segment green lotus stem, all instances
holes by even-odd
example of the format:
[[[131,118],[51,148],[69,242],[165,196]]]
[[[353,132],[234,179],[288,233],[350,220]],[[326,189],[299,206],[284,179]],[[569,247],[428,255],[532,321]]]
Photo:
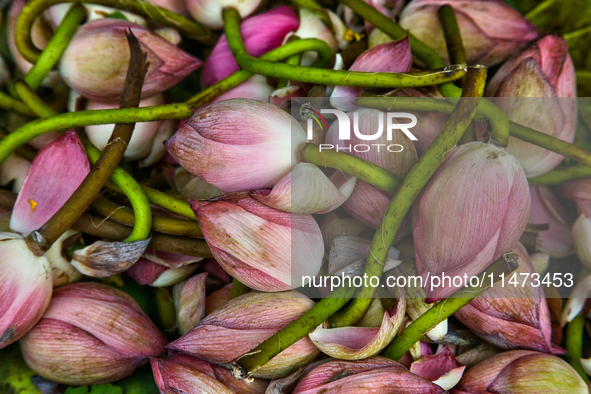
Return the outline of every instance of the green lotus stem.
[[[231,289],[228,300],[231,300],[241,295],[246,294],[249,290],[249,288],[235,278],[233,278]]]
[[[167,105],[148,107],[118,109],[96,110],[88,110],[61,114],[42,119],[36,120],[22,126],[4,138],[0,142],[0,164],[18,147],[26,143],[33,138],[51,131],[91,125],[118,123],[129,123],[146,122],[171,119],[184,119],[190,117],[192,113],[188,106],[183,103],[176,103]]]
[[[325,149],[321,151],[317,145],[311,144],[306,144],[300,153],[301,157],[304,162],[310,163],[319,166],[332,168],[354,176],[390,194],[394,194],[400,184],[400,178],[394,174],[379,166],[371,162],[356,156],[343,152],[339,152],[335,150],[329,150]]]
[[[438,9],[439,20],[442,26],[448,52],[451,64],[467,64],[468,62],[461,35],[454,9],[450,5],[445,5]],[[458,82],[462,82],[461,78]]]
[[[35,91],[40,87],[42,82],[57,62],[81,23],[86,17],[86,8],[80,4],[74,3],[71,7],[49,41],[47,45],[43,50],[36,61],[33,66],[24,78],[25,82]]]
[[[36,117],[42,118],[46,118],[52,116],[57,115],[57,111],[53,109],[39,97],[29,85],[22,79],[18,79],[14,82],[13,87],[15,92],[19,97],[25,105],[33,111]]]
[[[565,339],[566,341],[566,349],[567,353],[566,357],[568,362],[577,372],[585,382],[589,382],[589,378],[586,373],[581,364],[581,358],[583,358],[583,341],[585,326],[585,315],[577,315],[567,326]]]
[[[529,179],[529,182],[533,184],[549,186],[554,186],[574,179],[591,176],[591,167],[584,165],[574,165],[572,166],[564,166],[558,167],[542,175]]]
[[[483,286],[475,287],[467,286],[453,294],[450,298],[445,299],[438,302],[407,327],[384,349],[380,355],[391,359],[397,361],[418,341],[430,330],[484,292],[490,288],[502,277],[506,277],[518,268],[517,256],[512,253],[508,253],[489,266],[480,276],[479,282]],[[494,275],[491,284],[491,272]]]
[[[375,233],[365,265],[364,275],[370,278],[382,276],[384,263],[398,231],[407,213],[423,188],[445,159],[447,155],[456,145],[470,124],[478,106],[486,81],[486,68],[482,66],[469,67],[462,98],[442,129],[418,162],[410,171],[403,181],[390,203],[380,225]],[[342,311],[337,312],[331,319],[331,326],[340,327],[353,325],[363,317],[372,302],[376,287],[361,287],[356,294],[356,298]]]
[[[285,60],[285,64],[293,66],[298,66],[300,65],[303,53],[300,52],[289,57]],[[277,87],[277,89],[284,88],[288,86],[289,86],[289,79],[282,79],[278,82]],[[293,41],[298,40],[299,38],[295,36],[291,36],[293,37],[290,37],[290,42]]]
[[[159,24],[175,28],[181,33],[188,37],[210,46],[214,45],[217,39],[213,33],[207,28],[192,20],[182,16],[144,0],[91,0],[82,2],[84,3],[95,4],[114,8],[134,13],[143,16],[152,21]],[[46,9],[54,5],[64,3],[70,2],[70,0],[32,0],[25,5],[22,9],[16,24],[15,33],[15,42],[19,51],[25,59],[32,63],[36,63],[41,53],[41,52],[32,42],[30,33],[34,20]]]
[[[240,14],[235,9],[227,8],[223,10],[224,28],[229,46],[239,66],[244,69],[258,74],[280,78],[295,80],[304,82],[328,85],[351,86],[370,88],[388,88],[429,86],[455,80],[462,77],[466,74],[466,65],[456,65],[443,69],[406,73],[373,73],[322,69],[309,67],[293,66],[282,63],[276,63],[249,56],[240,34]]]
[[[30,109],[27,105],[20,101],[15,99],[8,94],[0,90],[0,108],[10,112],[15,112],[28,117],[36,117],[35,113]]]
[[[203,237],[203,234],[197,222],[188,220],[161,216],[156,216],[152,215],[152,230],[165,234],[175,235],[189,237]],[[101,215],[107,217],[111,220],[129,227],[134,227],[135,223],[135,217],[134,212],[125,207],[112,202],[102,197],[97,197],[90,206]]]
[[[314,51],[318,54],[318,58],[312,66],[322,68],[331,60],[331,52],[329,47],[324,41],[317,39],[299,39],[285,44],[262,55],[260,59],[271,61],[279,61],[302,52]],[[254,75],[254,73],[246,70],[241,70],[232,74],[226,78],[205,89],[187,101],[187,104],[192,108],[196,108],[211,101],[217,97],[242,83]]]
[[[323,298],[299,318],[282,329],[240,358],[234,363],[232,372],[235,378],[240,379],[245,379],[249,377],[259,368],[264,365],[276,355],[305,336],[324,322],[333,314],[349,301],[350,297],[354,294],[355,290],[351,288],[341,287],[331,293],[327,298]]]
[[[152,215],[148,199],[140,186],[131,175],[117,167],[116,167],[110,176],[114,183],[116,183],[130,201],[133,211],[134,220],[132,233],[122,242],[132,242],[149,238],[152,227]],[[83,144],[90,160],[94,165],[100,157],[102,152],[86,139],[81,138]]]

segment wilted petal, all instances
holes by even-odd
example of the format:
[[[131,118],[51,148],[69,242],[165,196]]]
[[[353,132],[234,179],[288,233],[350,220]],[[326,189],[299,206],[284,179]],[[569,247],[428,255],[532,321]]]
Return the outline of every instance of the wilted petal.
[[[173,286],[173,298],[177,315],[177,326],[181,335],[184,335],[197,325],[205,316],[205,280],[208,274],[203,273],[193,277],[187,281]]]
[[[461,364],[454,356],[452,352],[447,347],[443,351],[434,355],[428,355],[412,363],[410,370],[411,372],[431,381],[446,390],[449,390],[455,386],[460,380],[466,367]]]
[[[346,234],[357,235],[364,230],[367,226],[355,218],[347,216],[341,217],[343,215],[333,211],[323,216],[320,220],[319,226],[322,234],[325,246],[325,250],[330,250],[334,239],[340,235]]]
[[[310,333],[309,336],[313,343],[324,353],[335,358],[347,360],[354,360],[366,358],[374,355],[378,353],[394,339],[402,325],[406,311],[406,303],[404,299],[399,299],[393,315],[385,311],[381,327],[352,327],[332,328],[328,329],[319,327]]]
[[[10,226],[12,230],[26,235],[42,226],[58,211],[80,185],[90,171],[90,165],[85,151],[76,133],[72,130],[49,144],[38,153],[33,161],[26,179],[18,196],[14,207]]]
[[[152,359],[151,362],[154,379],[161,393],[209,394],[235,394],[235,392],[219,381],[205,373],[198,370],[182,364],[174,362],[157,359]]]
[[[75,251],[73,257],[71,264],[84,275],[95,277],[108,277],[126,270],[139,260],[146,249],[150,240],[146,239],[132,242],[117,242],[97,241],[83,249]]]
[[[341,181],[339,185],[335,184],[334,176],[329,179],[316,165],[305,163],[298,163],[291,172],[276,184],[271,191],[263,190],[252,191],[250,195],[268,206],[282,211],[296,213],[327,213],[339,207],[352,193],[357,178],[353,177]]]

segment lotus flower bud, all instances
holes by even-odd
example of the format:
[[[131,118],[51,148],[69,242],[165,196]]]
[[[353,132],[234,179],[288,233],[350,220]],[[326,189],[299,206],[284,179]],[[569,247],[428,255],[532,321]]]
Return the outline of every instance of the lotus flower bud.
[[[292,34],[301,39],[310,38],[315,38],[324,41],[329,47],[333,55],[338,51],[338,43],[334,33],[331,30],[316,14],[304,8],[300,8],[299,13],[299,28],[291,34],[288,34],[286,38],[290,37]],[[302,57],[300,64],[307,67],[311,66],[317,58],[318,56],[316,52],[305,52]]]
[[[535,392],[553,394],[587,394],[589,389],[586,384],[572,367],[565,361],[555,356],[527,350],[515,350],[501,353],[489,358],[469,369],[465,372],[461,380],[452,393],[461,394],[467,393],[474,394],[504,393],[519,394],[529,394]]]
[[[6,28],[8,45],[13,59],[21,73],[27,74],[33,65],[24,58],[19,52],[15,42],[16,22],[23,8],[27,2],[26,0],[14,0],[8,13],[7,30]],[[31,39],[36,48],[44,49],[51,37],[51,30],[45,22],[43,18],[37,18],[33,24],[31,32]],[[51,87],[56,85],[61,82],[60,74],[54,70],[49,72],[48,76],[43,80],[43,86]]]
[[[545,231],[540,231],[538,237],[540,244],[538,249],[554,258],[564,258],[574,253],[573,240],[570,230],[571,226],[571,220],[557,200],[551,190],[543,186],[530,185],[531,203],[531,207],[530,216],[528,222],[531,224],[549,224],[549,229]]]
[[[367,226],[356,219],[348,216],[341,215],[339,211],[334,211],[322,216],[319,225],[324,240],[325,250],[330,250],[333,242],[337,236],[346,234],[357,235],[367,228]]]
[[[200,23],[212,29],[223,29],[222,9],[229,7],[236,9],[239,12],[241,17],[244,18],[248,16],[254,12],[260,4],[262,0],[250,0],[246,1],[226,0],[221,1],[203,0],[186,0],[185,4],[192,17]]]
[[[129,48],[125,33],[130,28],[139,41],[142,49],[146,53],[149,66],[142,89],[142,99],[164,91],[175,85],[192,72],[201,66],[201,61],[183,51],[149,30],[136,24],[118,19],[106,18],[85,24],[76,32],[62,56],[59,69],[67,85],[86,98],[105,102],[118,100],[122,93],[123,86],[129,64]]]
[[[586,303],[587,299],[591,297],[591,275],[589,275],[579,281],[573,289],[562,311],[560,322],[563,327],[568,322],[572,321],[583,309]]]
[[[427,355],[412,363],[410,367],[411,372],[431,381],[446,390],[453,388],[460,380],[466,367],[461,364],[454,356],[447,346],[443,351],[433,355]]]
[[[267,381],[260,379],[236,380],[228,369],[214,365],[208,363],[186,355],[177,355],[170,358],[170,361],[158,359],[152,359],[151,362],[156,384],[162,392],[180,392],[188,394],[200,394],[205,393],[226,394],[264,394],[268,383]]]
[[[275,185],[272,190],[264,189],[251,192],[251,196],[268,206],[286,212],[296,213],[319,214],[330,212],[342,205],[353,192],[357,178],[355,177],[346,178],[338,172],[328,178],[321,169],[312,164],[300,162],[289,173]],[[308,192],[314,189],[313,193]]]
[[[294,12],[287,6],[278,6],[269,11],[247,18],[241,23],[240,32],[247,50],[251,56],[258,57],[271,50],[280,46],[289,32],[297,30],[299,24],[298,19]],[[207,86],[211,85],[240,70],[230,50],[225,33],[220,38],[203,66],[202,75],[202,85]],[[244,4],[251,4],[253,0],[247,0]],[[221,19],[221,8],[219,12]]]
[[[263,291],[281,291],[299,287],[303,276],[313,277],[319,272],[324,252],[322,236],[316,222],[311,215],[285,213],[268,207],[254,199],[237,197],[237,201],[233,202],[221,200],[213,202],[192,201],[192,207],[195,212],[206,240],[215,258],[227,273],[252,289]]]
[[[375,355],[391,342],[398,333],[404,321],[406,310],[406,303],[405,299],[399,299],[392,311],[388,312],[384,312],[381,327],[355,327],[327,328],[319,327],[312,331],[309,335],[310,340],[324,353],[334,358],[349,360],[356,360],[366,358]]]
[[[208,258],[203,261],[200,266],[203,272],[207,272],[210,276],[220,280],[224,284],[232,282],[233,278],[228,275],[219,264],[216,260],[212,258]]]
[[[124,156],[124,161],[131,161],[140,160],[140,168],[151,165],[162,159],[166,153],[164,142],[174,134],[176,122],[169,120],[151,122],[137,123],[134,129],[132,137],[127,146]],[[106,124],[104,125],[94,125],[85,127],[85,132],[89,140],[98,148],[102,150],[108,143],[112,133],[114,124]],[[118,103],[105,103],[94,101],[89,101],[86,108],[88,110],[94,110],[120,108]],[[165,104],[164,97],[160,94],[141,100],[139,106],[144,107],[161,105]]]
[[[591,177],[584,177],[566,182],[561,185],[559,191],[561,195],[575,202],[579,216],[572,227],[572,234],[574,247],[581,262],[587,267],[591,267],[591,245],[589,241],[591,237]]]
[[[472,142],[453,149],[422,191],[412,210],[417,270],[424,280],[429,276],[441,279],[443,273],[448,276],[477,275],[497,259],[516,245],[527,223],[530,209],[530,198],[528,186],[523,170],[516,159],[503,150],[492,145],[479,142]],[[428,301],[447,297],[460,287],[447,282],[444,286],[429,286],[425,288]]]
[[[441,26],[438,19],[438,9],[447,3],[454,8],[468,61],[471,64],[477,63],[490,66],[500,63],[518,51],[538,36],[538,31],[535,26],[526,19],[516,10],[501,0],[413,0],[402,12],[400,16],[400,25],[435,50],[447,65],[449,58]]]
[[[236,87],[222,94],[213,100],[212,102],[222,101],[234,98],[238,98],[249,99],[268,102],[270,97],[274,90],[274,88],[267,82],[267,78],[261,75],[255,75],[250,78]]]
[[[299,317],[314,305],[313,301],[296,292],[283,292],[281,293],[247,293],[228,302],[214,311],[203,320],[192,330],[182,337],[168,345],[168,349],[177,352],[191,355],[206,361],[218,364],[227,364],[231,363]],[[306,336],[280,353],[267,363],[253,373],[252,377],[269,378],[285,376],[315,358],[319,352],[307,336]]]
[[[229,299],[232,284],[229,284],[219,289],[212,293],[206,298],[205,303],[205,316],[209,315],[215,310],[225,304]]]
[[[469,368],[477,364],[486,359],[498,354],[502,352],[502,350],[498,348],[487,343],[484,342],[468,350],[463,352],[456,356],[457,360],[463,365]]]
[[[52,280],[50,264],[46,256],[36,257],[28,248],[23,238],[13,233],[0,233],[0,287],[2,291],[0,295],[0,305],[2,305],[2,317],[0,321],[0,349],[14,342],[27,333],[40,318],[49,304],[52,293]]]
[[[270,188],[288,174],[296,162],[296,153],[301,145],[306,144],[306,135],[300,125],[288,114],[274,105],[253,100],[241,99],[232,99],[200,107],[186,122],[167,143],[168,152],[177,162],[191,173],[219,189],[229,192]]]
[[[397,73],[410,71],[413,61],[408,36],[400,40],[380,44],[369,49],[362,53],[349,68],[350,71],[377,72],[386,72]],[[336,86],[331,95],[331,103],[339,109],[348,110],[353,110],[355,107],[349,104],[349,100],[340,100],[337,98],[352,98],[357,97],[362,93],[362,88],[342,86]],[[372,130],[372,133],[376,131]]]
[[[509,59],[498,71],[487,85],[484,95],[499,98],[492,100],[506,113],[510,120],[570,143],[574,141],[576,131],[577,115],[575,70],[568,52],[568,45],[562,36],[546,35],[528,48]],[[535,177],[553,169],[565,158],[561,155],[514,138],[510,138],[507,152],[515,156],[520,162],[528,177]],[[528,99],[523,97],[534,97],[537,99]],[[528,83],[524,84],[525,79]]]
[[[9,227],[14,231],[26,235],[42,226],[58,211],[80,185],[90,171],[90,165],[84,148],[76,133],[72,130],[46,145],[35,157],[15,203]]]
[[[173,288],[173,298],[175,307],[177,314],[177,326],[181,335],[185,334],[195,327],[205,315],[205,304],[206,300],[205,293],[205,280],[208,274],[203,273],[193,277],[187,281],[176,284]]]
[[[37,324],[20,342],[22,352],[26,362],[33,370],[43,377],[56,382],[71,385],[86,385],[103,383],[117,380],[131,374],[136,367],[144,363],[147,358],[160,355],[164,350],[167,340],[157,329],[131,297],[116,288],[96,283],[86,282],[67,285],[59,288],[55,291],[50,304],[42,318]]]
[[[26,178],[31,165],[31,163],[17,154],[12,152],[0,166],[0,186],[6,186],[12,182],[12,192],[18,193],[22,186]]]
[[[347,361],[335,360],[321,364],[308,373],[298,384],[292,394],[309,394],[325,392],[344,392],[352,394],[358,394],[370,392],[396,394],[408,393],[419,394],[440,394],[447,393],[441,387],[409,371],[399,363],[382,357],[373,357],[358,361]]]
[[[375,134],[381,124],[383,128],[386,123],[385,113],[374,109],[360,109],[348,114],[351,126],[351,138],[347,140],[340,140],[337,122],[333,123],[329,128],[326,138],[326,144],[330,144],[349,153],[369,161],[403,178],[417,161],[417,154],[411,140],[401,132],[392,133],[392,139],[388,140],[385,132],[378,138],[371,141],[372,144],[381,145],[366,152],[357,152],[352,147],[369,142],[359,137],[355,128],[355,124],[360,135],[367,136]],[[358,180],[352,193],[343,205],[344,209],[353,216],[372,228],[378,228],[392,197],[363,181]],[[395,153],[388,150],[391,145],[396,152]]]
[[[142,257],[124,272],[141,285],[149,285],[155,287],[166,287],[174,285],[186,279],[198,266],[198,264],[188,264],[173,268],[168,267],[154,262],[146,258]]]
[[[187,200],[191,199],[198,200],[207,200],[224,194],[224,192],[207,183],[207,182],[200,178],[196,177],[183,168],[178,166],[174,171],[173,179],[171,184],[178,192],[180,199]]]
[[[493,287],[454,314],[457,318],[477,335],[493,345],[506,349],[523,348],[535,350],[548,353],[563,354],[563,350],[551,342],[552,329],[549,309],[542,288],[537,286],[530,280],[526,280],[523,286],[517,286]],[[519,278],[528,277],[535,272],[523,245],[519,244],[511,251],[518,255],[519,268],[515,272]]]

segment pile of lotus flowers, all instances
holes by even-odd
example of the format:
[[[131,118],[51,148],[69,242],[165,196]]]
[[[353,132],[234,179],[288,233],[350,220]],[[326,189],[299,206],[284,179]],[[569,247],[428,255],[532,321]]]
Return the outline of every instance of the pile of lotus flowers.
[[[1,18],[0,93],[0,393],[45,394],[186,394],[453,393],[457,394],[588,393],[591,370],[591,228],[591,103],[582,98],[591,90],[589,5],[583,2],[476,0],[294,0],[290,3],[255,0],[94,0],[72,3],[61,0],[12,0]]]

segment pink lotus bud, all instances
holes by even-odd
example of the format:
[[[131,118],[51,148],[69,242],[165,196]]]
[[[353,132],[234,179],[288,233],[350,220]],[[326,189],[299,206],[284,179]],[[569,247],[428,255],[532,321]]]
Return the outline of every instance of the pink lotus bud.
[[[130,296],[115,288],[98,283],[86,282],[60,287],[55,291],[50,304],[42,318],[37,324],[20,342],[22,353],[28,365],[41,376],[56,382],[71,385],[87,385],[103,383],[117,380],[131,374],[136,367],[144,363],[147,358],[160,355],[163,351],[167,341]]]
[[[555,258],[564,258],[574,253],[573,240],[570,230],[571,226],[571,220],[557,200],[551,190],[546,187],[530,185],[531,203],[531,207],[530,216],[528,222],[531,224],[549,224],[549,229],[544,231],[540,231],[538,237],[540,243],[539,250]]]
[[[205,316],[209,315],[215,310],[223,305],[228,302],[232,284],[229,284],[219,289],[212,293],[206,298],[205,303]]]
[[[232,89],[222,94],[213,100],[212,102],[222,101],[234,98],[238,98],[249,99],[268,102],[270,97],[274,90],[274,89],[267,81],[266,77],[259,75],[254,75],[243,83]]]
[[[406,310],[406,303],[405,299],[399,299],[392,311],[383,313],[383,319],[380,327],[353,327],[327,328],[319,327],[312,331],[309,335],[310,340],[324,353],[334,358],[349,360],[356,360],[366,358],[377,354],[392,341],[399,331],[404,321]]]
[[[151,122],[137,123],[135,126],[132,137],[127,146],[124,156],[124,161],[131,161],[140,160],[140,166],[143,167],[153,164],[162,159],[166,153],[164,142],[174,134],[175,130],[175,122],[168,120]],[[85,127],[85,132],[89,140],[98,148],[102,150],[107,144],[111,136],[114,124],[106,124],[104,125],[94,125]],[[86,108],[88,110],[94,110],[120,108],[118,103],[104,103],[96,101],[88,101]],[[157,106],[165,104],[164,97],[160,94],[141,100],[139,107]]]
[[[64,52],[60,62],[60,72],[68,86],[86,98],[99,101],[117,101],[121,95],[129,61],[129,48],[125,32],[130,28],[138,39],[150,65],[142,89],[142,97],[145,98],[164,91],[175,85],[192,72],[201,66],[201,61],[195,58],[144,27],[119,19],[106,18],[85,24],[78,30]]]
[[[205,316],[205,304],[206,300],[205,293],[205,281],[207,277],[208,273],[201,273],[184,282],[176,284],[173,288],[173,298],[175,307],[177,314],[177,326],[181,335],[185,334],[195,327]]]
[[[469,369],[465,372],[461,380],[452,393],[462,394],[466,393],[475,394],[505,393],[518,394],[543,393],[548,394],[587,394],[589,390],[586,384],[572,367],[565,361],[555,356],[527,350],[515,350],[502,353],[489,358]]]
[[[506,113],[510,120],[565,141],[572,143],[575,137],[577,120],[577,111],[575,70],[568,52],[568,45],[562,36],[546,35],[529,47],[511,58],[499,69],[486,87],[485,94],[490,97],[498,97],[492,100]],[[564,156],[511,137],[506,151],[515,156],[520,162],[528,177],[535,177],[553,169],[563,160]],[[524,85],[523,80],[529,81]]]
[[[27,2],[26,0],[14,0],[8,13],[7,27],[6,31],[8,36],[7,39],[11,55],[18,68],[22,74],[27,74],[33,65],[29,62],[21,55],[16,46],[15,39],[16,22],[23,8]],[[33,24],[31,32],[31,39],[36,48],[44,49],[52,35],[50,27],[46,24],[44,18],[37,18]],[[61,77],[57,71],[51,70],[43,82],[43,86],[51,87],[56,85],[61,82]]]
[[[399,363],[382,357],[373,357],[358,361],[346,361],[336,360],[327,362],[318,366],[308,373],[298,384],[292,394],[313,394],[327,392],[357,394],[372,392],[379,393],[400,394],[404,393],[423,394],[440,394],[447,393],[441,387],[409,371]]]
[[[192,201],[192,207],[195,212],[206,240],[214,256],[227,273],[254,290],[267,291],[281,291],[299,287],[303,276],[314,276],[319,272],[324,252],[322,236],[316,222],[311,215],[286,213],[270,208],[250,197],[245,197],[233,202],[224,201],[206,202]]]
[[[351,139],[339,139],[338,123],[334,122],[329,128],[325,142],[371,162],[403,178],[417,161],[417,154],[411,140],[401,132],[392,133],[392,140],[388,139],[387,133],[383,132],[379,138],[372,140],[371,144],[382,145],[381,147],[373,148],[366,152],[357,152],[353,147],[359,144],[369,143],[357,135],[367,136],[374,135],[381,125],[385,127],[386,117],[383,112],[373,109],[361,109],[348,113],[351,126]],[[363,181],[357,181],[355,188],[350,196],[343,205],[344,209],[353,216],[373,228],[377,228],[381,221],[392,197]],[[392,151],[388,151],[389,146]]]
[[[334,211],[322,216],[319,225],[324,240],[325,250],[330,250],[334,239],[340,235],[348,234],[353,235],[357,235],[367,228],[367,226],[356,219],[348,216],[343,215],[340,211]]]
[[[168,361],[157,359],[152,359],[151,362],[156,384],[163,393],[175,392],[180,392],[188,394],[200,394],[204,393],[219,394],[264,394],[269,381],[258,379],[238,380],[233,377],[228,369],[214,365],[208,363],[190,356],[182,355],[175,355]]]
[[[338,44],[337,39],[331,29],[314,13],[304,8],[300,8],[299,13],[299,27],[295,32],[288,34],[286,38],[294,35],[300,39],[311,38],[319,39],[325,42],[331,50],[332,54],[336,53],[338,49]],[[302,57],[300,64],[307,67],[311,66],[317,58],[318,56],[316,52],[305,52]]]
[[[501,0],[413,0],[402,12],[400,16],[400,25],[424,42],[428,42],[430,47],[436,51],[446,64],[450,64],[443,33],[438,18],[438,9],[448,3],[455,11],[467,56],[467,60],[471,64],[477,63],[491,66],[500,63],[511,56],[537,37],[539,33],[535,26],[526,19],[516,10]]]
[[[49,304],[52,292],[52,280],[50,264],[46,256],[36,257],[28,248],[23,238],[16,234],[2,232],[0,236],[0,289],[0,316],[0,349],[14,342],[27,333],[40,318]]]
[[[182,337],[168,345],[168,349],[177,352],[191,355],[212,363],[225,365],[230,364],[282,328],[299,317],[314,305],[313,301],[296,292],[283,292],[281,293],[248,293],[230,301],[214,311],[203,320],[192,330]],[[316,357],[319,352],[309,339],[305,337],[281,352],[266,364],[255,371],[252,377],[268,378],[281,377],[287,375]]]
[[[323,171],[315,165],[301,162],[296,165],[289,174],[288,174],[274,186],[272,190],[264,189],[251,192],[251,196],[268,206],[285,212],[298,213],[326,213],[334,210],[344,203],[350,196],[354,189],[357,178],[351,177],[347,179],[338,172],[329,178],[325,175]],[[315,191],[310,193],[311,188]]]
[[[26,178],[32,164],[14,152],[7,157],[7,158],[0,166],[0,186],[6,186],[12,182],[12,191],[18,194]]]
[[[189,264],[174,268],[170,268],[153,262],[143,257],[124,272],[141,285],[149,285],[155,287],[166,287],[174,285],[186,279],[198,266],[198,264]]]
[[[460,380],[466,367],[461,364],[454,356],[447,346],[443,351],[434,355],[427,355],[412,363],[410,367],[411,372],[431,381],[446,390],[453,388]]]
[[[279,6],[268,11],[245,19],[241,24],[240,31],[248,53],[252,56],[258,57],[271,50],[280,46],[289,32],[297,30],[299,24],[298,19],[294,12],[287,6]],[[224,33],[220,38],[203,66],[201,79],[204,86],[209,86],[240,70],[230,50]],[[258,2],[260,0],[248,0],[243,4],[250,4],[254,1]],[[190,0],[194,1],[212,1],[208,0]],[[218,12],[221,20],[221,8]]]
[[[299,147],[306,143],[306,135],[300,125],[287,113],[271,104],[248,99],[233,99],[215,103],[199,108],[195,112],[167,143],[168,152],[178,163],[194,175],[201,178],[210,184],[226,192],[240,191],[270,188],[288,174],[296,162],[296,153]]]
[[[472,142],[454,148],[424,188],[413,208],[413,229],[418,273],[425,279],[428,275],[442,277],[442,273],[449,276],[477,275],[497,259],[516,245],[527,223],[530,209],[530,198],[528,186],[523,170],[515,158],[496,146],[479,142]],[[460,287],[446,286],[425,288],[427,300],[447,297]]]
[[[371,48],[362,53],[349,68],[350,71],[377,72],[388,72],[397,73],[410,71],[413,61],[408,36],[400,40],[381,44]],[[356,108],[350,104],[348,100],[338,100],[338,98],[354,97],[358,97],[362,90],[361,88],[342,86],[336,86],[331,95],[331,103],[340,109],[351,110]]]
[[[90,165],[85,150],[76,133],[72,130],[45,146],[39,153],[38,153],[32,163],[28,174],[18,195],[11,218],[10,227],[13,231],[26,235],[42,226],[58,211],[80,185],[90,171]]]
[[[416,136],[417,140],[413,142],[419,156],[423,154],[445,124],[448,118],[448,115],[432,112],[419,112],[415,114],[417,118],[417,125],[412,128],[412,133]],[[416,88],[407,88],[399,89],[393,92],[393,96],[410,97],[423,97],[443,99],[443,97],[439,92],[436,87],[430,86],[432,87]]]
[[[477,335],[492,344],[505,349],[525,348],[549,353],[564,354],[563,350],[551,342],[551,335],[552,329],[549,309],[542,288],[538,286],[531,280],[526,280],[523,286],[493,287],[454,314],[461,322],[467,326]],[[519,244],[511,251],[519,256],[519,268],[515,271],[518,278],[528,277],[535,273],[524,246]]]

